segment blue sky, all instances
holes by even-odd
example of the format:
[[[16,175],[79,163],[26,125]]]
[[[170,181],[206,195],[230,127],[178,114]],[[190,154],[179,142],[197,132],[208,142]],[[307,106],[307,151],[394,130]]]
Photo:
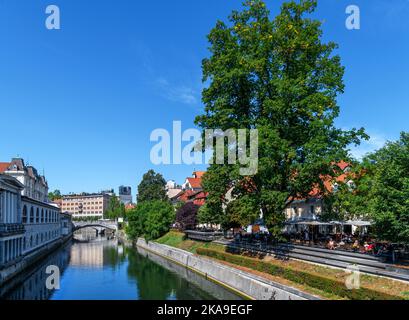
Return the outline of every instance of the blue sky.
[[[206,36],[218,19],[225,19],[232,9],[240,9],[242,1],[196,0],[155,1],[111,0],[56,0],[50,1],[0,0],[0,86],[1,132],[0,161],[7,161],[12,157],[20,155],[46,174],[51,189],[59,188],[63,193],[85,191],[90,192],[117,187],[122,184],[132,186],[134,194],[143,173],[151,168],[162,173],[166,179],[174,179],[181,183],[195,169],[203,169],[202,166],[173,165],[156,167],[150,163],[150,133],[157,128],[172,128],[172,121],[181,120],[184,130],[193,127],[193,120],[202,110],[200,95],[203,86],[201,82],[201,60],[208,55]],[[373,139],[354,152],[358,155],[379,147],[388,139],[398,139],[400,131],[409,131],[409,60],[409,0],[320,0],[318,11],[313,15],[324,22],[324,39],[337,42],[340,46],[338,52],[346,69],[345,79],[346,91],[339,99],[341,115],[336,124],[342,128],[365,127]],[[345,8],[352,3],[361,8],[361,29],[353,31],[345,29]],[[48,4],[58,5],[61,11],[61,30],[46,30],[44,23],[46,18],[45,9]],[[267,0],[273,16],[278,12],[281,1]]]

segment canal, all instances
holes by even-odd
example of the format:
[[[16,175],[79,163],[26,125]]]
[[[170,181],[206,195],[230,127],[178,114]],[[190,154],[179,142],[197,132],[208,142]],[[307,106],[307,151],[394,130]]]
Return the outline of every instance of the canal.
[[[128,247],[122,244],[116,239],[108,239],[104,237],[82,237],[73,240],[27,271],[19,276],[6,286],[0,289],[0,299],[15,300],[19,299],[30,300],[159,300],[204,300],[215,299],[226,300],[241,299],[237,295],[226,289],[183,267],[151,253],[139,248]],[[60,288],[52,290],[46,289],[46,280],[48,276],[45,269],[51,265],[58,266],[60,273]]]

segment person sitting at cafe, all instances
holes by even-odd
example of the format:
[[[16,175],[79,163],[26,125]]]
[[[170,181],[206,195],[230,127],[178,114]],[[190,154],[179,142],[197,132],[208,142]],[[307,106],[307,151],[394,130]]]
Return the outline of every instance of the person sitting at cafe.
[[[373,243],[370,244],[366,243],[365,248],[365,252],[368,253],[373,253],[374,251],[375,246],[374,245]]]
[[[333,239],[331,239],[328,244],[328,249],[333,250],[335,250],[335,243]]]
[[[359,245],[359,241],[357,240],[356,239],[352,246],[353,251],[358,251],[360,247]]]

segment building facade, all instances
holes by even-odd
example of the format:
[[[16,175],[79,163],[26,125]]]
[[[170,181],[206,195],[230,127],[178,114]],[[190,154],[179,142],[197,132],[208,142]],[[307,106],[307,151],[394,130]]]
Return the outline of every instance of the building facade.
[[[329,194],[337,191],[339,183],[346,183],[349,187],[353,188],[353,181],[351,178],[351,168],[350,164],[343,161],[336,164],[340,170],[340,174],[334,180],[329,177],[322,177],[324,190],[321,190],[317,187],[312,188],[308,198],[301,198],[293,199],[289,202],[284,211],[287,222],[288,221],[320,220],[320,216],[324,213],[326,209],[324,200],[322,194],[325,193]]]
[[[60,213],[61,231],[62,236],[67,236],[71,234],[72,234],[73,230],[72,218],[70,214],[66,213]]]
[[[108,208],[109,203],[112,195],[105,193],[99,193],[97,194],[76,194],[63,196],[62,199],[61,208],[62,212],[71,214],[74,219],[83,218],[94,218],[103,219],[104,215]]]
[[[0,173],[0,269],[16,262],[23,254],[23,246],[25,229],[22,222],[21,207],[21,193],[23,186],[19,181],[9,176]]]
[[[21,192],[23,196],[39,201],[44,202],[48,202],[48,185],[46,180],[44,176],[39,174],[35,167],[26,165],[23,159],[19,158],[14,158],[9,162],[4,162],[0,163],[0,172],[13,177],[17,179],[24,187]]]
[[[60,209],[56,206],[29,198],[25,196],[21,197],[22,220],[25,230],[23,241],[23,254],[28,254],[49,243],[53,242],[61,237]]]
[[[119,189],[119,199],[121,203],[125,205],[133,203],[132,202],[132,190],[130,186],[120,186]]]

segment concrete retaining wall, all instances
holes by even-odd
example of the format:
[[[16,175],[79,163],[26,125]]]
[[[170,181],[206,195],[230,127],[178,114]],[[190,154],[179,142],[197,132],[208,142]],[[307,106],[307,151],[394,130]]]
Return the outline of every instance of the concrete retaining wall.
[[[165,245],[160,244],[153,242],[147,242],[143,239],[138,239],[136,245],[144,249],[152,252],[171,260],[192,270],[237,292],[251,299],[260,300],[318,300],[319,298],[290,287],[279,284],[257,276],[228,266],[217,262],[208,258],[194,255],[189,252]]]

